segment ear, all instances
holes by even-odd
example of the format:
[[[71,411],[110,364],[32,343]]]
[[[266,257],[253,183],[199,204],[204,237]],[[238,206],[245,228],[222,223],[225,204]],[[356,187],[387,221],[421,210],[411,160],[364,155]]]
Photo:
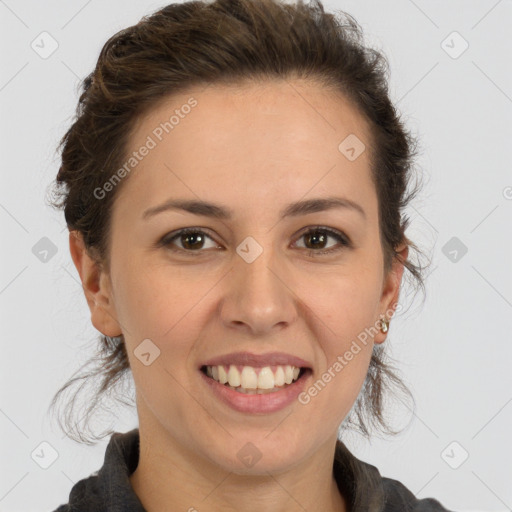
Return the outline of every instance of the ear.
[[[69,245],[71,256],[79,274],[88,305],[91,312],[91,320],[95,328],[106,336],[117,336],[121,334],[121,329],[118,322],[113,300],[109,275],[102,270],[99,265],[89,254],[84,245],[82,234],[77,231],[70,231],[69,236]]]
[[[395,312],[398,302],[402,277],[404,270],[404,265],[394,257],[393,260],[392,266],[388,273],[385,277],[383,285],[382,294],[380,301],[380,314],[378,319],[385,317],[386,320],[390,321]],[[406,261],[408,256],[409,248],[406,243],[398,248],[396,252],[400,255],[402,261]],[[384,342],[388,334],[379,330],[374,339],[374,343],[379,344]],[[380,323],[377,323],[378,328],[380,328]]]

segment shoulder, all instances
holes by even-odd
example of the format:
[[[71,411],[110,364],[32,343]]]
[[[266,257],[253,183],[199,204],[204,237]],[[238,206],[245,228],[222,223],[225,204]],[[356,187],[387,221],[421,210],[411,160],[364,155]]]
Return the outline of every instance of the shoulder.
[[[79,512],[91,509],[99,512],[104,510],[101,483],[98,477],[98,471],[75,483],[71,490],[68,503],[60,505],[54,512],[64,512],[79,511]]]
[[[338,440],[336,447],[334,466],[334,475],[341,491],[346,495],[351,507],[351,512],[453,512],[446,508],[437,500],[433,498],[418,499],[407,487],[398,480],[381,476],[377,467],[354,456],[343,442]]]
[[[97,471],[74,484],[69,495],[69,502],[58,507],[54,512],[88,512],[92,510],[96,512],[107,512],[111,510],[118,510],[121,504],[124,510],[130,510],[130,512],[146,512],[132,487],[129,478],[138,464],[139,452],[139,435],[138,428],[124,433],[114,432],[106,448],[103,466]]]
[[[452,512],[447,509],[437,500],[433,498],[429,498],[417,499],[415,495],[402,483],[398,480],[385,477],[381,477],[381,481],[384,492],[385,502],[383,512],[403,511],[418,512]]]

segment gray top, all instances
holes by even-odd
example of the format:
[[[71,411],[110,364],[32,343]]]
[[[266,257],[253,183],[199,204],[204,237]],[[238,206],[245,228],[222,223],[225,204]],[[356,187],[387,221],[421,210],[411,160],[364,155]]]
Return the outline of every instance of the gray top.
[[[79,481],[72,487],[69,497],[69,503],[60,506],[53,512],[146,512],[131,485],[129,477],[137,468],[139,457],[139,430],[136,428],[127,433],[113,433],[106,449],[104,463],[100,470]],[[377,468],[356,458],[342,442],[338,440],[334,459],[333,472],[339,488],[348,503],[349,512],[396,512],[400,511],[423,512],[451,512],[433,498],[418,499],[399,481],[381,476]]]

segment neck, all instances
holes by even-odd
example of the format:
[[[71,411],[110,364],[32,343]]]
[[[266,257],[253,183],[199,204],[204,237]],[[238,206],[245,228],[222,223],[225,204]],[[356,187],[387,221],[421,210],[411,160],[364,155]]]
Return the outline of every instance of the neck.
[[[333,463],[336,438],[323,445],[311,456],[305,458],[292,468],[278,473],[265,471],[265,474],[242,474],[231,472],[189,450],[171,436],[169,432],[158,428],[145,429],[142,423],[139,428],[140,440],[139,463],[129,480],[140,501],[148,512],[157,512],[171,510],[221,512],[237,512],[241,510],[248,512],[303,512],[307,510],[311,512],[346,512],[348,508],[333,476]]]

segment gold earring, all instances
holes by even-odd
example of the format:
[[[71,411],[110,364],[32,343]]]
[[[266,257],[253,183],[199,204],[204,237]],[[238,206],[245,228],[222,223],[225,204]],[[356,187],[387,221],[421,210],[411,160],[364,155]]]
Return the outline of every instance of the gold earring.
[[[380,321],[381,325],[380,330],[384,333],[388,332],[389,325],[389,321],[384,318],[383,317]]]

